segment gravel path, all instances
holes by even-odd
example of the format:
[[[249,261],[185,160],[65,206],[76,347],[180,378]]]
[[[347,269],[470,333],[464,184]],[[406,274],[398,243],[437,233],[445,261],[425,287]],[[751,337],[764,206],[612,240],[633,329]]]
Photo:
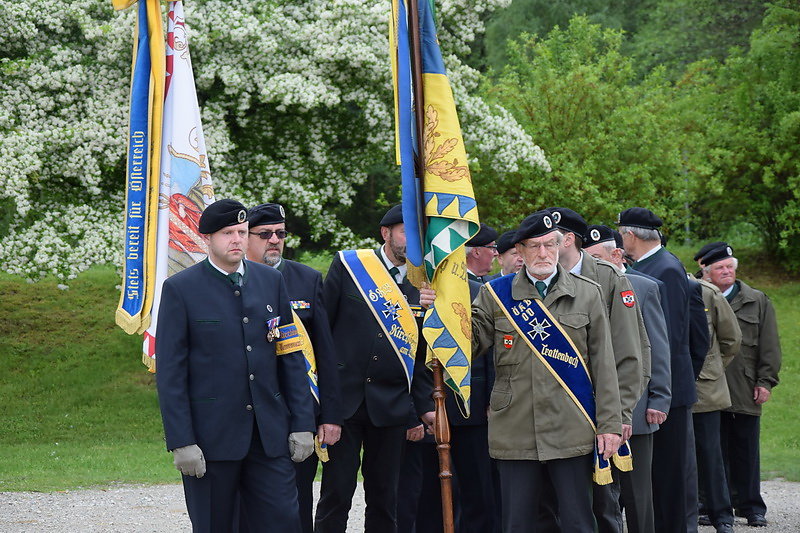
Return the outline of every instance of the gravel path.
[[[153,486],[121,485],[107,488],[46,493],[22,492],[0,492],[0,529],[3,533],[52,532],[160,532],[171,533],[191,530],[180,485],[159,485]],[[762,483],[762,491],[769,509],[770,527],[750,530],[743,519],[737,519],[736,530],[764,533],[800,532],[800,483],[775,480]],[[359,485],[354,503],[349,526],[350,531],[362,531],[364,510],[363,493]],[[700,527],[700,533],[713,533],[713,527]],[[319,483],[315,483],[315,492],[319,491]]]

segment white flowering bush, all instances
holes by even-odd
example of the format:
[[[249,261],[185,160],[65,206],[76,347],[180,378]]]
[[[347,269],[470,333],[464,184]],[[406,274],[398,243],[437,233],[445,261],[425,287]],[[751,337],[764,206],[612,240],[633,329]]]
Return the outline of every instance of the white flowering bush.
[[[358,244],[363,238],[341,223],[339,215],[355,208],[354,197],[375,167],[389,168],[394,159],[393,116],[387,34],[390,0],[318,0],[230,2],[226,0],[195,0],[184,6],[216,197],[234,197],[249,205],[266,201],[279,201],[308,224],[310,237],[336,248]],[[134,9],[114,13],[108,0],[56,0],[44,5],[22,0],[1,0],[0,9],[0,181],[0,269],[37,279],[49,273],[68,280],[93,264],[121,261],[128,96]],[[516,172],[521,164],[548,168],[542,152],[507,112],[476,97],[480,74],[459,61],[482,28],[487,13],[508,4],[510,0],[443,0],[437,3],[441,43],[451,78],[470,157],[479,166],[491,166],[494,173]]]

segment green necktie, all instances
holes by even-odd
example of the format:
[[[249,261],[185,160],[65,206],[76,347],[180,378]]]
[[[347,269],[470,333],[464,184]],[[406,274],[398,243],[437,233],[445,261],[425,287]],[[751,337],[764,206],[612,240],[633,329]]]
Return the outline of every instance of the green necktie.
[[[547,289],[547,285],[545,282],[541,281],[535,281],[535,286],[539,293],[542,298],[544,298],[546,294]]]
[[[234,272],[227,275],[228,279],[235,285],[241,285],[241,274],[238,272]]]
[[[389,272],[392,277],[395,281],[399,283],[400,282],[397,278],[400,272],[399,268],[395,266],[393,266],[393,267],[389,269]]]

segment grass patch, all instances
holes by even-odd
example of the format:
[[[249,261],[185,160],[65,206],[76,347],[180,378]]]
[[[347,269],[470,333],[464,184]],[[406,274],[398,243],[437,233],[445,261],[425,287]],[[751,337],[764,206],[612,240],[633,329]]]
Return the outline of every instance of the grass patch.
[[[153,376],[140,363],[141,336],[128,336],[114,324],[114,311],[120,294],[116,288],[120,281],[114,267],[96,267],[74,279],[67,291],[60,290],[52,279],[29,285],[19,277],[0,274],[0,361],[5,375],[0,382],[0,491],[50,491],[122,483],[177,483],[180,478],[165,450]],[[800,281],[774,276],[755,255],[742,260],[743,278],[769,294],[776,306],[784,355],[780,386],[776,388],[762,418],[762,473],[765,478],[781,477],[800,482],[800,422],[793,407],[800,404],[800,364],[796,355],[800,352],[800,309],[796,304],[800,295]],[[325,272],[333,255],[316,254],[298,258]],[[669,246],[689,266],[693,249]]]

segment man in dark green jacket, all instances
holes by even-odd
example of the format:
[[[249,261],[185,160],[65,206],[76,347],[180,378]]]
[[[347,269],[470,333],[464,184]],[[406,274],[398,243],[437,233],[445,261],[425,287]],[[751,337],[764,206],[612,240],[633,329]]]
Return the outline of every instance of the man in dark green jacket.
[[[760,492],[759,442],[761,406],[770,399],[772,388],[778,384],[778,375],[781,363],[781,351],[774,308],[765,294],[736,279],[738,260],[734,257],[732,248],[724,243],[706,254],[701,260],[704,276],[719,288],[730,304],[737,318],[742,335],[741,349],[725,371],[731,398],[731,407],[722,413],[721,427],[723,452],[727,464],[733,504],[739,514],[745,516],[750,526],[766,526],[766,506]]]

